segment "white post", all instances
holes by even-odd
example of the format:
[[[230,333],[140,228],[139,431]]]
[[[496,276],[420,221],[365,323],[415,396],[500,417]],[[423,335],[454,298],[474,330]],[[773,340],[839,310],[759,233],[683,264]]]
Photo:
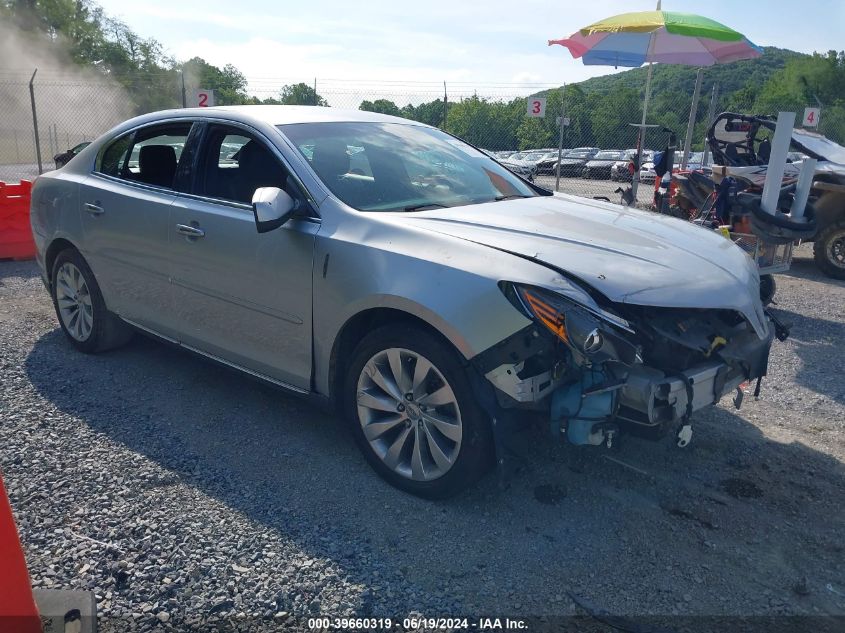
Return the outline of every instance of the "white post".
[[[792,132],[796,115],[792,112],[779,112],[777,120],[775,133],[772,141],[770,159],[768,164],[761,202],[761,208],[768,213],[775,214],[782,184],[788,152],[792,138]]]
[[[807,158],[802,163],[802,164],[790,213],[790,217],[794,220],[803,217],[806,204],[811,190],[817,164],[817,159]]]

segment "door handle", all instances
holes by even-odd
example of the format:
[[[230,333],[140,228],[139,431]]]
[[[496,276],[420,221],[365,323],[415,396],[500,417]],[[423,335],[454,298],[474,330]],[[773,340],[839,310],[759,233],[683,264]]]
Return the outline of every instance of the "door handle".
[[[177,232],[188,237],[196,238],[205,237],[205,231],[198,227],[188,225],[180,224],[176,225]]]
[[[94,216],[98,216],[104,214],[104,209],[96,204],[92,203],[85,203],[85,208],[88,213]]]

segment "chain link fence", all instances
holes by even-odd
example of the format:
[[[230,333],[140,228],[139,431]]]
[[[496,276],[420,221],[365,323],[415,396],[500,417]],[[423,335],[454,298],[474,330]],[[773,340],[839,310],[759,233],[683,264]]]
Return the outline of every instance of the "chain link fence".
[[[258,78],[248,82],[249,103],[280,103],[284,90],[287,102],[369,110],[405,117],[445,129],[484,150],[522,175],[530,174],[540,186],[586,197],[603,197],[616,202],[630,182],[642,115],[642,92],[629,88],[603,92],[581,90],[576,84],[565,88],[545,85],[487,84],[483,85],[412,82],[368,82],[335,80],[296,82]],[[59,76],[0,77],[0,181],[12,182],[37,176],[39,149],[43,172],[55,168],[54,157],[98,136],[118,123],[136,114],[183,105],[182,77],[174,71],[166,75],[144,76],[119,84],[106,78],[68,81]],[[670,130],[676,134],[678,147],[683,148],[691,102],[690,93],[659,94],[649,107],[648,125],[642,142],[645,150],[639,170],[641,179],[637,203],[647,205],[652,199],[655,176],[651,160],[653,152],[667,146]],[[709,104],[710,87],[705,85],[698,105],[688,159],[691,168],[701,165],[709,109],[718,114],[727,105],[717,100]],[[833,116],[822,110],[820,131],[841,143],[845,138],[845,116],[832,112]],[[798,114],[799,123],[804,109],[800,104],[782,104]],[[185,87],[188,104],[195,87]],[[563,156],[558,176],[558,152]],[[227,101],[218,97],[218,106]]]

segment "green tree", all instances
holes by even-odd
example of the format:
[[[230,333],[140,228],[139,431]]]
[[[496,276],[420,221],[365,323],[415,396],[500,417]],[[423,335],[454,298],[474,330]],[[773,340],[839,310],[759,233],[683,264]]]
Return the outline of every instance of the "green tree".
[[[234,65],[228,64],[222,68],[210,64],[200,57],[195,57],[180,65],[180,70],[184,73],[186,82],[190,86],[215,90],[216,105],[237,105],[246,103],[248,99],[246,92],[247,82],[243,74]]]
[[[488,150],[496,150],[511,149],[517,146],[517,132],[519,121],[516,114],[509,104],[499,101],[494,101],[473,96],[452,105],[449,110],[447,128],[449,132],[473,144]]]
[[[629,124],[640,121],[642,109],[640,97],[636,90],[625,88],[621,88],[610,95],[602,96],[595,94],[590,95],[590,116],[595,143],[600,148],[629,148],[635,146],[637,137],[637,129]]]
[[[845,52],[829,51],[826,55],[817,54],[794,59],[788,62],[782,70],[774,74],[763,86],[754,104],[755,113],[776,115],[778,111],[795,111],[800,118],[805,107],[818,105],[816,99],[822,103],[819,132],[838,142],[845,142],[845,128],[842,123],[845,119]]]
[[[359,107],[360,110],[373,112],[395,116],[403,116],[399,107],[392,101],[385,99],[376,99],[375,101],[363,100]]]
[[[444,102],[439,98],[432,101],[422,103],[416,106],[409,104],[402,108],[400,116],[437,127],[443,127],[444,123]]]
[[[316,91],[313,87],[301,82],[296,84],[286,85],[282,88],[280,95],[280,100],[282,104],[289,105],[305,105],[328,106],[328,102],[321,96]]]

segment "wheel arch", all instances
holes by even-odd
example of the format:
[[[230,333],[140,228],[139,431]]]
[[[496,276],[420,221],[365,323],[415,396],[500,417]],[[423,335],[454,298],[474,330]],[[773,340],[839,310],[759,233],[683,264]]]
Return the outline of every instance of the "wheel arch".
[[[818,229],[817,234],[822,232],[824,228],[838,221],[845,219],[845,193],[837,191],[825,191],[818,198],[814,204]]]
[[[64,237],[58,237],[51,242],[45,253],[45,272],[49,284],[52,284],[52,271],[55,260],[60,253],[65,250],[72,249],[81,253],[76,245],[68,239]]]
[[[396,307],[373,307],[361,311],[349,317],[341,327],[333,343],[329,359],[328,376],[329,398],[334,408],[340,405],[339,393],[340,393],[346,365],[357,343],[369,332],[382,326],[397,324],[416,326],[432,334],[457,355],[465,363],[467,358],[458,345],[434,325],[415,314]]]

